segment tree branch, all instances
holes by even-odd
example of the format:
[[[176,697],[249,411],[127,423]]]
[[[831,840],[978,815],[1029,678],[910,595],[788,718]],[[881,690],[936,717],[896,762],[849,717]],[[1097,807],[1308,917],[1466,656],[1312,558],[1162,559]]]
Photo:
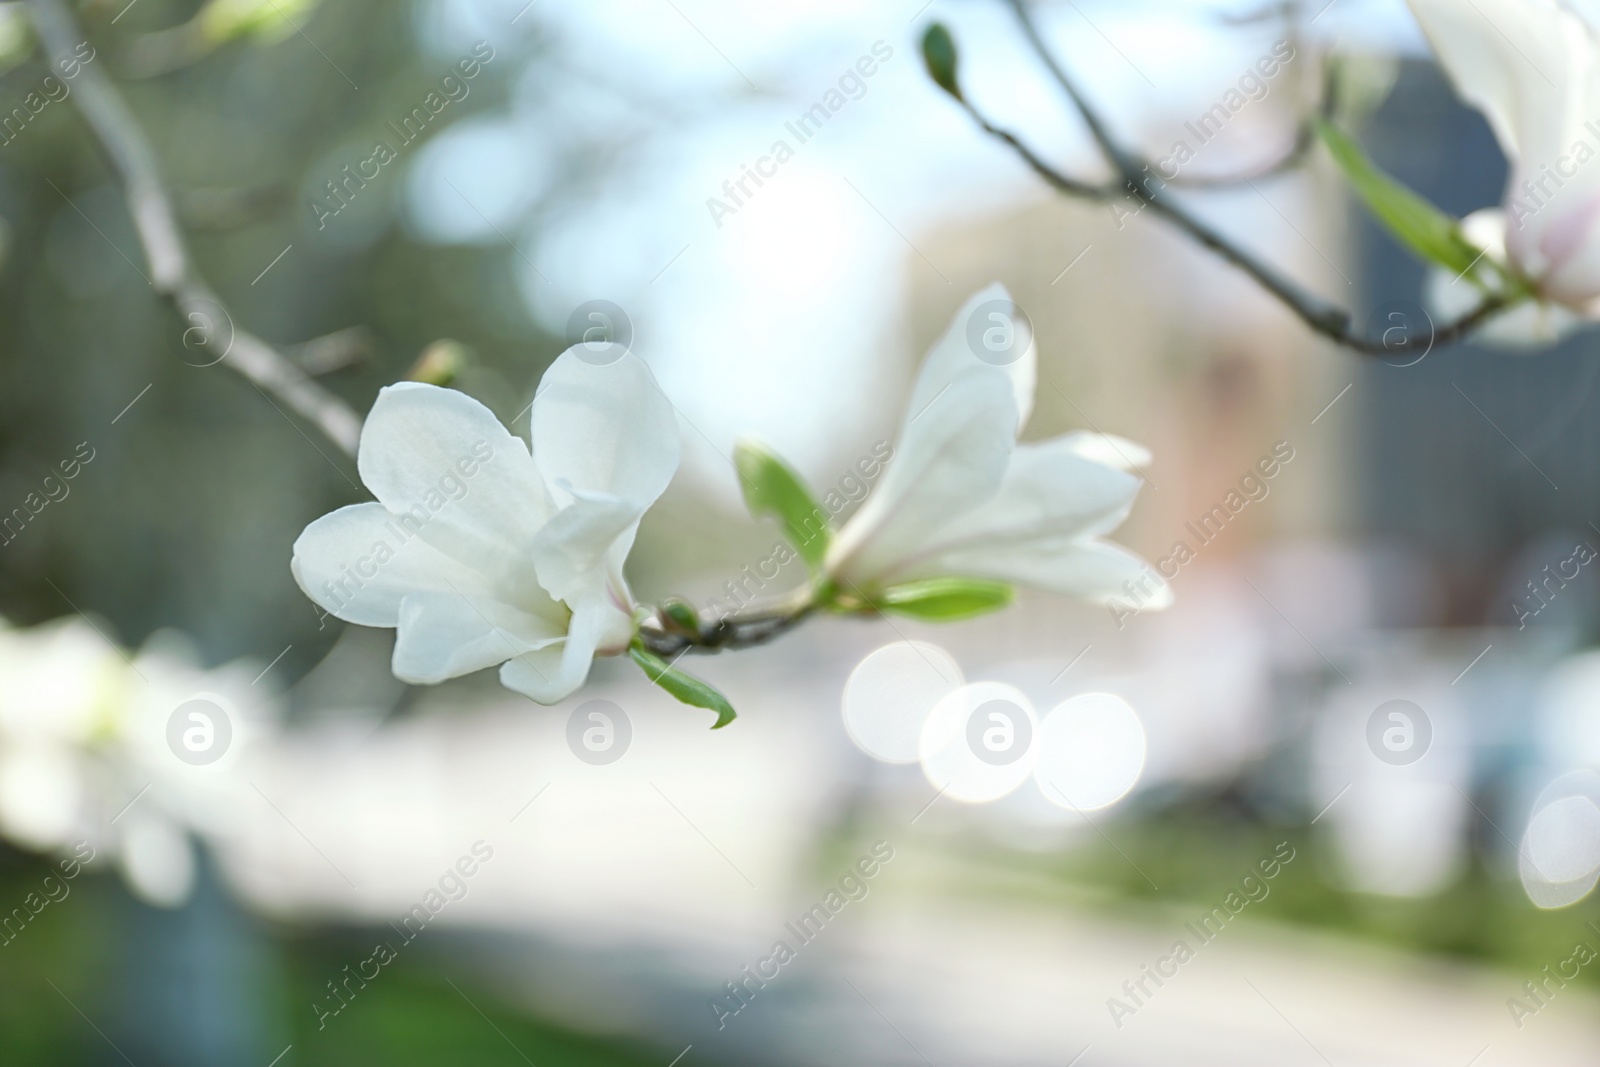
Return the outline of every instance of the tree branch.
[[[1120,188],[1089,186],[1050,167],[1013,135],[990,124],[969,102],[956,97],[985,130],[1015,149],[1030,166],[1056,188],[1070,195],[1103,201],[1114,190],[1145,205],[1256,281],[1319,335],[1349,349],[1367,355],[1402,355],[1458,341],[1508,304],[1504,296],[1488,294],[1475,310],[1442,326],[1394,340],[1368,338],[1353,331],[1350,310],[1313,293],[1210,226],[1166,191],[1167,181],[1151,171],[1149,163],[1121,145],[1040,36],[1026,0],[1006,0],[1017,16],[1028,42],[1078,112],[1097,145],[1120,178]]]
[[[691,621],[686,616],[663,609],[640,625],[638,635],[645,648],[665,658],[672,659],[687,651],[703,653],[742,649],[765,643],[789,631],[809,616],[817,607],[815,590],[808,584],[783,601],[732,616],[714,612],[700,612]]]
[[[1240,174],[1209,174],[1162,176],[1161,180],[1170,185],[1182,188],[1232,188],[1277,176],[1298,168],[1307,160],[1318,141],[1315,124],[1316,116],[1327,122],[1333,121],[1340,98],[1337,64],[1327,62],[1322,72],[1321,95],[1314,116],[1308,116],[1298,121],[1292,145],[1277,159],[1258,167],[1252,172]]]
[[[221,341],[212,316],[219,311],[230,327],[225,352],[220,358],[262,391],[276,397],[319,430],[348,455],[354,457],[362,421],[353,409],[312,380],[306,373],[264,341],[234,327],[225,306],[195,270],[187,252],[171,200],[163,189],[154,152],[133,114],[101,66],[82,65],[73,99],[124,188],[126,200],[150,269],[149,284],[172,304],[182,320],[195,326],[206,345]],[[31,16],[40,41],[51,61],[69,58],[85,38],[64,0],[28,0]]]

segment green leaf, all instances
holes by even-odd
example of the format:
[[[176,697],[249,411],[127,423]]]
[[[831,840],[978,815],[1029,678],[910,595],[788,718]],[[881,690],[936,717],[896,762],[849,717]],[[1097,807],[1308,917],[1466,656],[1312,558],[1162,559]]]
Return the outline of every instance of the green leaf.
[[[922,48],[924,62],[930,76],[940,87],[957,99],[963,99],[958,79],[958,53],[951,34],[943,24],[936,22],[929,26],[923,37]]]
[[[928,579],[887,587],[871,599],[880,611],[889,611],[931,621],[951,621],[986,613],[1009,605],[1014,597],[1014,590],[1009,584],[988,580],[949,577]]]
[[[1457,221],[1384,173],[1373,164],[1356,142],[1321,118],[1315,120],[1317,131],[1367,207],[1397,239],[1417,254],[1460,274],[1467,273],[1483,254],[1463,237]]]
[[[407,373],[407,379],[448,388],[471,363],[471,351],[460,343],[450,339],[440,339],[427,346]]]
[[[210,0],[196,17],[203,33],[210,42],[217,44],[247,35],[253,36],[263,43],[272,43],[292,37],[310,17],[321,0]]]
[[[700,622],[698,614],[689,602],[673,596],[660,606],[659,615],[664,626],[673,631],[686,636],[694,636],[700,634]]]
[[[718,729],[730,723],[736,716],[735,710],[720,692],[705,682],[674,667],[658,655],[636,642],[630,646],[630,654],[652,681],[682,703],[715,711],[718,717],[711,729]]]
[[[827,513],[814,499],[796,472],[766,446],[749,439],[741,439],[736,443],[735,462],[748,508],[757,517],[768,515],[777,518],[784,528],[786,536],[813,570],[820,568],[831,536]]]

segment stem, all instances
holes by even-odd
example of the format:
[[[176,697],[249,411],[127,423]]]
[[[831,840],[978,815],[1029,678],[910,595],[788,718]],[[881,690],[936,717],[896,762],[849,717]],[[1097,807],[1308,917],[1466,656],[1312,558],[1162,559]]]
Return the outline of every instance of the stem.
[[[669,660],[688,651],[706,653],[747,648],[766,643],[793,628],[811,614],[818,606],[817,589],[808,583],[783,600],[767,606],[731,616],[712,612],[700,612],[693,633],[673,624],[660,613],[641,624],[637,636],[647,649]]]
[[[148,263],[152,288],[171,303],[184,323],[205,323],[197,327],[208,346],[216,336],[216,326],[209,321],[216,311],[232,326],[232,315],[193,267],[171,202],[162,185],[155,154],[131,110],[100,66],[82,64],[73,99],[123,187],[128,207]],[[275,397],[323,433],[346,454],[354,458],[362,421],[353,409],[317,384],[300,368],[261,339],[235,328],[222,360],[264,393]],[[28,0],[32,20],[43,48],[52,61],[68,58],[85,37],[64,0]]]
[[[1025,0],[1006,0],[1017,16],[1028,42],[1078,112],[1099,148],[1120,177],[1120,186],[1092,186],[1065,175],[1048,165],[1011,133],[991,125],[969,102],[960,101],[986,131],[1010,146],[1051,185],[1069,195],[1102,201],[1115,193],[1137,200],[1245,273],[1285,305],[1314,332],[1346,348],[1362,354],[1382,356],[1401,355],[1460,340],[1514,300],[1505,294],[1487,294],[1476,309],[1449,323],[1393,341],[1370,339],[1353,331],[1350,310],[1313,293],[1203,221],[1165,190],[1166,180],[1152,175],[1149,163],[1122,146],[1042,40]]]

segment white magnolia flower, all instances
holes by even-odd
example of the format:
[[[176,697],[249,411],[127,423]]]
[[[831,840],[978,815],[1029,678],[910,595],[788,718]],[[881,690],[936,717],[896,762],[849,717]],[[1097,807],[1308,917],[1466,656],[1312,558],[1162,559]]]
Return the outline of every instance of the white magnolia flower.
[[[458,391],[407,382],[382,389],[362,430],[357,461],[361,478],[378,501],[344,507],[312,523],[294,544],[292,570],[303,591],[328,612],[351,623],[398,628],[392,666],[395,676],[412,683],[434,683],[501,663],[501,682],[543,704],[557,703],[584,684],[593,656],[625,652],[632,636],[634,603],[621,571],[642,515],[664,490],[679,464],[676,415],[644,363],[630,353],[604,364],[589,361],[574,347],[547,370],[532,406],[531,447],[505,429],[486,407]]]
[[[1575,313],[1571,316],[1524,315],[1522,329],[1500,334],[1532,340],[1540,330],[1548,334],[1600,316],[1600,100],[1600,40],[1583,20],[1554,0],[1409,0],[1411,8],[1458,93],[1485,115],[1512,167],[1500,212],[1483,215],[1469,227],[1468,239],[1531,284],[1538,301]]]
[[[87,860],[104,855],[116,861],[133,893],[151,904],[175,907],[190,896],[197,868],[191,839],[197,834],[224,843],[254,795],[232,771],[241,750],[273,732],[280,708],[270,682],[260,681],[261,664],[242,661],[206,671],[188,640],[172,632],[156,633],[131,661],[84,619],[70,618],[19,631],[0,625],[0,833],[24,848]],[[175,748],[173,723],[187,706],[204,709],[208,750]]]
[[[1018,444],[1017,435],[1032,409],[1036,372],[1034,346],[1026,318],[1017,313],[1005,289],[997,284],[973,296],[930,352],[915,383],[890,466],[875,491],[837,535],[824,565],[845,593],[864,595],[890,584],[935,577],[981,578],[1026,585],[1101,602],[1128,598],[1143,608],[1163,608],[1172,600],[1169,587],[1140,558],[1100,538],[1125,519],[1141,481],[1132,471],[1150,462],[1146,449],[1106,434],[1077,432],[1036,443]],[[984,348],[985,331],[1013,331],[999,353]]]

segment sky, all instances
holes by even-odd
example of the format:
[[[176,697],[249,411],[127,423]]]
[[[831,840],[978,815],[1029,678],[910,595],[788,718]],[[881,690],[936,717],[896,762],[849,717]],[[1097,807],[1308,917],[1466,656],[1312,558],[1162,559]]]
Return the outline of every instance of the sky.
[[[582,301],[605,298],[624,308],[633,324],[635,350],[651,365],[686,424],[684,474],[737,503],[726,463],[736,436],[754,429],[809,476],[826,481],[851,426],[892,426],[913,360],[906,348],[906,266],[924,235],[948,224],[997,214],[1050,196],[1014,157],[983,134],[926,78],[917,43],[930,21],[945,21],[956,34],[968,96],[1070,168],[1089,170],[1096,161],[1083,131],[1030,55],[1005,4],[914,0],[866,5],[835,0],[746,4],[723,0],[536,0],[432,0],[418,7],[418,38],[446,64],[484,38],[518,56],[532,31],[553,37],[559,62],[525,63],[510,108],[451,128],[417,152],[407,175],[408,224],[425,241],[509,243],[508,260],[531,312],[557,331]],[[1216,17],[1240,4],[1044,4],[1038,17],[1073,70],[1119,128],[1137,130],[1204,112],[1280,36],[1276,22],[1229,26]],[[1316,14],[1310,32],[1342,49],[1421,51],[1421,38],[1399,0],[1336,0]],[[621,164],[527,223],[526,214],[580,145],[616,150]],[[865,59],[873,74],[846,85],[845,105],[803,144],[787,126]],[[736,203],[725,190],[780,142],[794,151],[767,181]],[[952,314],[970,293],[950,292]]]

